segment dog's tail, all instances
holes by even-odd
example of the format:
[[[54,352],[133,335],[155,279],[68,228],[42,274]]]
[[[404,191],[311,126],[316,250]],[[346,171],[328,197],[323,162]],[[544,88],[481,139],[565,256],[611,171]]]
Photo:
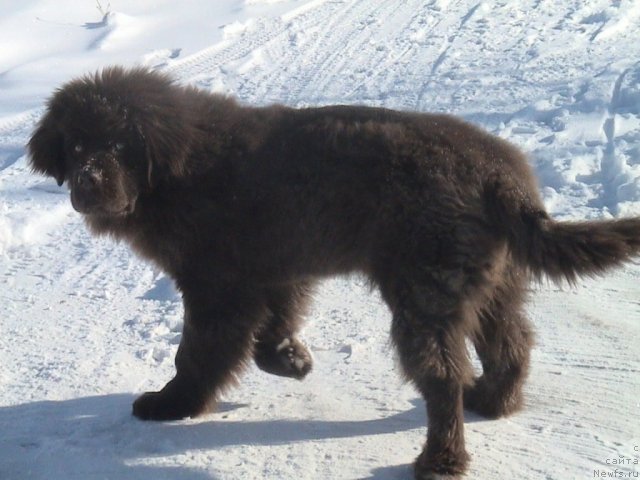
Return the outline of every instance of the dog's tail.
[[[531,199],[526,189],[508,188],[498,182],[485,189],[487,206],[495,223],[507,237],[509,247],[516,262],[527,268],[534,278],[539,279],[544,275],[555,281],[567,280],[571,284],[580,276],[591,276],[600,274],[612,267],[618,266],[640,254],[640,218],[632,218],[612,220],[570,222],[559,222],[550,218],[537,199]]]

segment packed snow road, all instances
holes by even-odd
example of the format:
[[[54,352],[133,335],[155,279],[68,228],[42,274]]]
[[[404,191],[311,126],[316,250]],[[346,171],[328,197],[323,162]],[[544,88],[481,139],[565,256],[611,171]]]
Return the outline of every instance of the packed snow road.
[[[182,82],[238,96],[242,101],[261,104],[280,102],[293,106],[347,103],[459,114],[529,151],[549,212],[563,220],[640,214],[640,5],[635,1],[583,0],[454,1],[226,0],[213,6],[199,2],[111,2],[112,11],[104,19],[94,6],[65,1],[36,0],[24,6],[0,5],[0,228],[0,479],[378,479],[408,479],[425,434],[425,408],[417,393],[401,381],[388,336],[390,313],[359,277],[329,280],[319,292],[304,335],[315,357],[315,369],[303,383],[272,377],[252,367],[239,388],[228,392],[219,412],[184,422],[143,423],[129,414],[136,394],[161,387],[171,376],[182,324],[180,300],[169,280],[122,245],[91,237],[70,205],[66,190],[29,173],[23,149],[47,96],[63,80],[110,63],[143,64],[170,72]],[[580,281],[576,288],[536,285],[528,311],[538,331],[524,412],[492,422],[467,414],[466,439],[472,462],[468,478],[531,479],[635,478],[640,475],[640,264],[635,262],[605,278]]]

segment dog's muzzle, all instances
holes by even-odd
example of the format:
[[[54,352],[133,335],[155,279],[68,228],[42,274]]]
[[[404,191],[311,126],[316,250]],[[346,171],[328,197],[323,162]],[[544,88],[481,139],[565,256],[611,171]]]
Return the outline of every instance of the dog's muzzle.
[[[87,164],[77,172],[72,180],[71,197],[71,202],[74,209],[81,213],[90,213],[98,207],[103,181],[103,175],[101,171]]]

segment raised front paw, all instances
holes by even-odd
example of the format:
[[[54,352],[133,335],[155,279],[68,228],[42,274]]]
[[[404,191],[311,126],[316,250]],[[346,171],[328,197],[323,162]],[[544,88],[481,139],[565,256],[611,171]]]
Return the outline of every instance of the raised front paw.
[[[513,383],[496,381],[493,383],[483,376],[478,379],[474,385],[465,387],[464,396],[464,407],[465,409],[476,413],[488,419],[495,419],[513,414],[521,409],[523,405],[523,398],[520,384],[515,386]]]
[[[295,378],[301,380],[311,371],[313,363],[311,355],[306,346],[294,337],[284,339],[278,344],[263,342],[256,342],[254,356],[255,361],[259,368],[271,374],[287,377]]]

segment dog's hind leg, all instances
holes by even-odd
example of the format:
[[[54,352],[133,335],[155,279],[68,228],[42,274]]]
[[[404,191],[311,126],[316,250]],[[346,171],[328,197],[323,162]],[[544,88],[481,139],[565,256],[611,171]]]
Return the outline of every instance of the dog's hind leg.
[[[428,428],[426,445],[414,464],[415,476],[417,480],[456,479],[465,472],[469,459],[465,449],[464,434],[463,393],[464,386],[471,376],[471,367],[466,348],[465,335],[468,314],[462,299],[456,299],[454,292],[444,292],[439,285],[426,286],[413,284],[406,287],[404,292],[385,296],[393,312],[392,329],[392,339],[398,350],[400,362],[406,377],[415,385],[427,402]]]
[[[268,305],[270,312],[269,318],[256,335],[254,346],[254,359],[257,366],[264,371],[276,375],[294,378],[301,380],[311,371],[313,363],[311,355],[307,348],[296,336],[299,329],[308,304],[309,297],[313,287],[308,283],[299,283],[294,285],[274,287],[268,290]]]
[[[480,330],[473,338],[475,348],[482,363],[483,373],[472,385],[467,387],[464,396],[464,407],[488,418],[496,418],[514,413],[522,407],[523,401],[522,388],[527,376],[531,349],[534,335],[528,320],[522,310],[525,294],[524,277],[512,274],[507,285],[497,288],[493,298],[479,314]]]

